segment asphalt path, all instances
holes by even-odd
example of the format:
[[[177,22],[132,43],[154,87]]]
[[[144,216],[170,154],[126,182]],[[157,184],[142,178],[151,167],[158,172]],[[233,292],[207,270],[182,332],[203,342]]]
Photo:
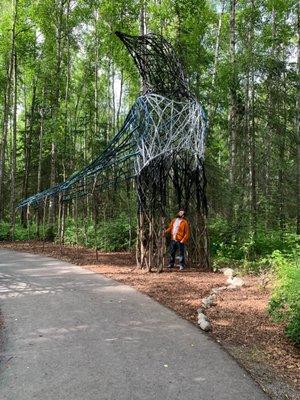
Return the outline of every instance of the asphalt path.
[[[2,332],[1,349],[0,400],[151,400],[264,400],[269,399],[251,378],[212,338],[155,301],[131,288],[100,275],[56,259],[8,250],[0,248],[0,306],[5,326]]]

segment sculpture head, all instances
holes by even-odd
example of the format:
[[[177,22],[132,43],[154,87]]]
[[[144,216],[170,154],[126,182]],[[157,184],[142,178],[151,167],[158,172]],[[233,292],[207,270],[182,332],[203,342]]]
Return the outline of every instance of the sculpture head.
[[[194,97],[189,90],[187,80],[184,73],[182,65],[171,44],[165,40],[162,36],[154,34],[149,34],[142,36],[133,36],[119,32],[115,33],[125,45],[133,58],[136,65],[143,80],[144,93],[156,93],[174,100],[182,100]]]

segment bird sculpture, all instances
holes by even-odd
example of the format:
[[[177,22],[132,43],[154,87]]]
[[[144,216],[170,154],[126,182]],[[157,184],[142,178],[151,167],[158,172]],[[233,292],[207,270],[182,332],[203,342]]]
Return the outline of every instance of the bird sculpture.
[[[114,170],[114,180],[135,179],[137,192],[139,223],[139,264],[143,267],[146,263],[148,269],[160,263],[163,257],[160,231],[166,214],[167,204],[171,185],[178,207],[188,208],[195,205],[199,213],[206,214],[204,159],[206,128],[206,117],[202,106],[191,91],[181,63],[170,43],[160,35],[152,34],[137,36],[116,32],[117,36],[127,48],[133,59],[142,79],[142,91],[128,113],[121,128],[111,140],[104,151],[89,164],[63,182],[23,200],[19,203],[18,208],[28,206],[59,195],[63,202],[89,194],[95,190],[105,190],[105,171]]]

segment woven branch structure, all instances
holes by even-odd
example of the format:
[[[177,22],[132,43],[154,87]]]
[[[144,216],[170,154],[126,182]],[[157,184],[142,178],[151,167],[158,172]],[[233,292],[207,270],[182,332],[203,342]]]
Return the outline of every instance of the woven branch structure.
[[[192,239],[189,249],[189,257],[191,264],[204,267],[208,266],[206,219],[207,207],[205,193],[206,180],[203,161],[205,146],[206,122],[205,114],[201,105],[190,91],[182,67],[171,45],[162,36],[151,34],[140,36],[132,36],[119,32],[115,32],[131,54],[143,80],[143,93],[139,96],[130,110],[119,132],[114,136],[103,153],[80,171],[74,174],[64,182],[26,199],[17,206],[21,208],[58,196],[64,202],[99,191],[100,194],[111,182],[115,184],[124,180],[135,179],[138,199],[138,226],[137,261],[140,267],[150,270],[154,267],[161,271],[164,265],[165,239],[162,233],[165,227],[167,211],[172,207],[183,208],[193,217],[192,230]]]

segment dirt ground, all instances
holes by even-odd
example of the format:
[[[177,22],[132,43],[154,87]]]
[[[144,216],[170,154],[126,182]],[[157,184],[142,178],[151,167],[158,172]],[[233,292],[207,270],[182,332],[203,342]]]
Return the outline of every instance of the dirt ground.
[[[207,311],[207,315],[212,325],[211,335],[244,367],[270,396],[274,400],[300,400],[300,349],[295,347],[284,335],[284,326],[273,323],[267,314],[267,305],[270,293],[270,287],[264,287],[261,283],[261,278],[247,275],[242,278],[247,282],[245,286],[238,290],[223,291],[217,296],[215,305]],[[66,246],[61,249],[59,245],[31,241],[29,242],[0,243],[0,247],[46,255],[65,260],[102,274],[115,280],[131,286],[144,293],[173,310],[182,317],[197,325],[197,310],[201,304],[201,299],[209,294],[210,290],[215,287],[224,286],[226,278],[223,274],[219,273],[192,270],[157,273],[147,273],[135,267],[135,257],[128,253],[99,253],[98,262],[94,251],[86,248]]]

